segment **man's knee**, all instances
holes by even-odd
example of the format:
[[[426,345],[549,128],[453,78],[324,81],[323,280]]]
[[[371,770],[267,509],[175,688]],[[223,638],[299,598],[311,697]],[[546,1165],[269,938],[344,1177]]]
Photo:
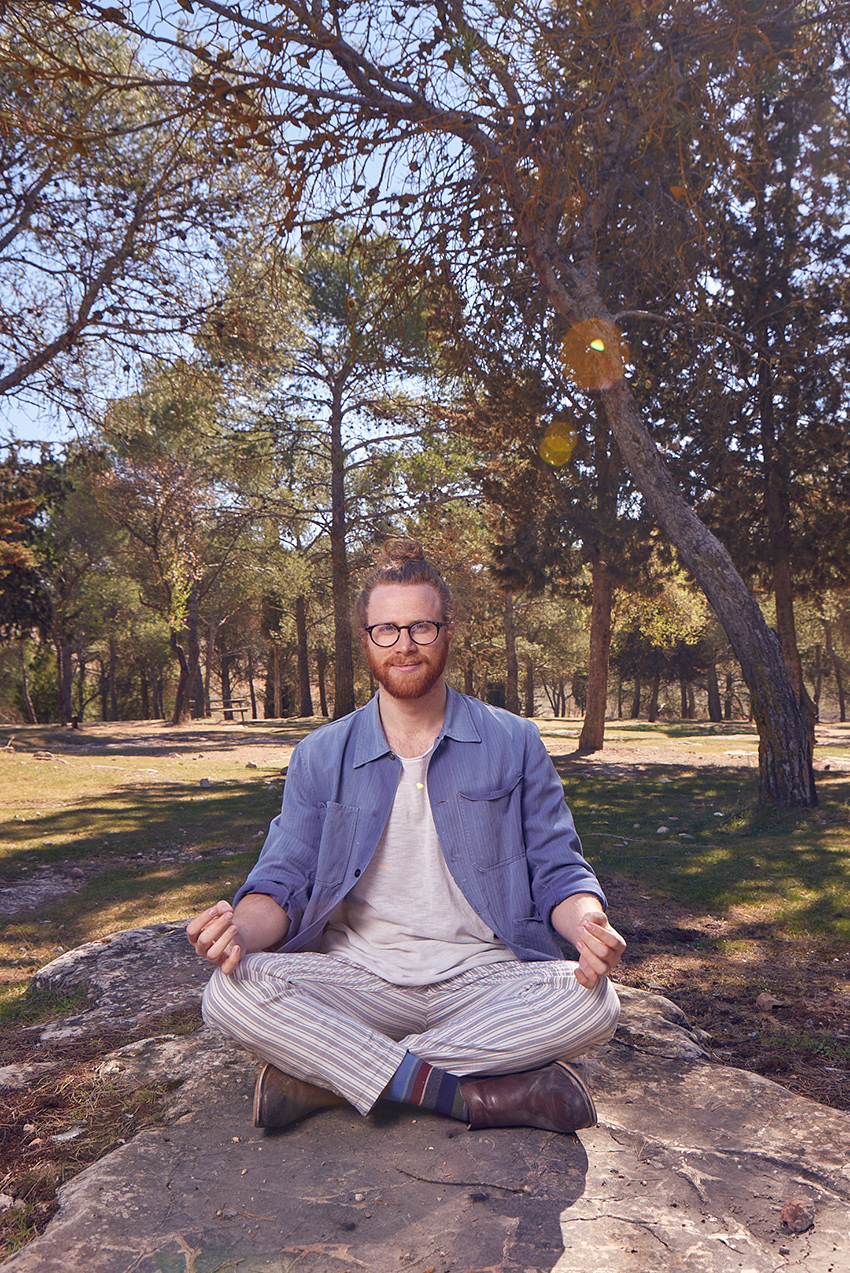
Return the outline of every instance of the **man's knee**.
[[[219,968],[215,968],[205,989],[202,997],[201,1008],[203,1020],[208,1027],[233,1034],[233,1020],[237,999],[236,987],[231,977],[222,973]]]
[[[591,1049],[607,1043],[613,1035],[617,1027],[620,1011],[620,1003],[616,991],[606,976],[600,979],[596,986],[585,993],[584,1001],[579,1011],[565,1019],[564,1055],[578,1056]]]
[[[602,979],[604,983],[604,991],[600,998],[599,1031],[601,1036],[599,1043],[606,1042],[614,1035],[619,1021],[620,1011],[620,1001],[615,988],[607,977]]]

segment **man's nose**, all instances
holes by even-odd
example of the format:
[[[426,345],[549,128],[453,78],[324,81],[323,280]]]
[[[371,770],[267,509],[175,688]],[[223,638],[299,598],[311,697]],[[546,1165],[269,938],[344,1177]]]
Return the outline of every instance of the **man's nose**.
[[[400,647],[403,652],[408,653],[418,648],[412,638],[408,629],[404,628],[400,630],[398,640],[396,644],[398,649]]]

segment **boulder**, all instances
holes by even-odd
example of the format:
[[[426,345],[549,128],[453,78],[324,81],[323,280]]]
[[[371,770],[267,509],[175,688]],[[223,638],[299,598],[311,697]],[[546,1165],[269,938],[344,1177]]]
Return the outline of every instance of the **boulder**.
[[[839,1273],[850,1266],[850,1121],[844,1114],[810,1102],[759,1076],[714,1064],[703,1036],[667,998],[622,988],[623,1016],[615,1039],[583,1064],[599,1108],[600,1126],[572,1138],[526,1128],[469,1132],[461,1123],[383,1103],[366,1119],[349,1109],[330,1109],[280,1133],[256,1131],[249,1116],[256,1060],[206,1028],[189,1036],[155,1035],[105,1056],[100,1074],[130,1089],[154,1080],[168,1083],[167,1126],[143,1132],[71,1180],[60,1191],[60,1209],[41,1236],[4,1262],[3,1273],[49,1273],[77,1269],[92,1273],[210,1273],[232,1267],[242,1273],[391,1273],[408,1268],[427,1273],[769,1273],[785,1268],[813,1273]],[[68,1028],[79,1034],[122,1017],[136,1029],[144,1014],[196,1003],[206,974],[177,924],[127,931],[63,956],[38,974],[42,984],[58,989],[88,983],[89,1010],[41,1029],[51,1037]]]

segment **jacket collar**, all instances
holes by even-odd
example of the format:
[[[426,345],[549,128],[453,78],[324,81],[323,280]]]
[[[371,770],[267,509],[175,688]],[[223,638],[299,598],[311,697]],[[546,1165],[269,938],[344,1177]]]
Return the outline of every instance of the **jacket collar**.
[[[389,754],[391,750],[383,731],[378,708],[377,693],[360,711],[360,726],[355,744],[353,764],[355,768]],[[481,737],[475,725],[465,696],[448,687],[444,722],[435,744],[435,750],[445,736],[459,742],[481,743]]]

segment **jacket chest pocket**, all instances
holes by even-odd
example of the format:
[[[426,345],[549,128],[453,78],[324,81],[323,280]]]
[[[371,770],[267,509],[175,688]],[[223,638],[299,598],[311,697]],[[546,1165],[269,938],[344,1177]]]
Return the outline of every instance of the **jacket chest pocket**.
[[[315,884],[319,886],[336,886],[344,879],[354,843],[359,811],[357,807],[343,805],[335,802],[328,802],[319,808],[322,821],[316,868]]]
[[[517,774],[508,784],[497,789],[479,793],[459,792],[459,808],[472,860],[479,871],[490,871],[507,865],[523,857],[525,853],[521,822],[522,774]]]

